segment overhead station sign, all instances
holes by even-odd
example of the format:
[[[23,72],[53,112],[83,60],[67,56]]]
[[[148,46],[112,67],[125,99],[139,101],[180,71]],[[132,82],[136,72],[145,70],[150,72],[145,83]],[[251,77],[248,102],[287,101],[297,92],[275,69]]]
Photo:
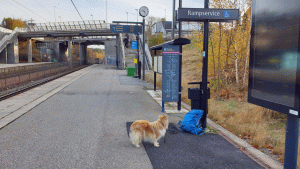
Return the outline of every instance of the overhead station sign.
[[[137,33],[141,34],[142,32],[142,26],[134,25],[110,25],[110,30],[115,33],[132,33],[137,34]]]
[[[222,9],[202,8],[179,8],[178,11],[178,18],[176,18],[180,21],[201,21],[208,20],[211,22],[229,22],[233,20],[238,20],[239,18],[239,10],[237,9]]]

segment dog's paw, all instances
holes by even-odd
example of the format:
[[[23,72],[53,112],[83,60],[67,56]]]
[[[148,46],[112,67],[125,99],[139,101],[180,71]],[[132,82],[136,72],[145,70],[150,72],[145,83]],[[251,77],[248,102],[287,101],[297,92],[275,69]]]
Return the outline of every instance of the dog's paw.
[[[159,147],[159,143],[154,143],[155,148],[156,147]]]
[[[135,145],[135,146],[139,148],[141,146],[139,144]]]

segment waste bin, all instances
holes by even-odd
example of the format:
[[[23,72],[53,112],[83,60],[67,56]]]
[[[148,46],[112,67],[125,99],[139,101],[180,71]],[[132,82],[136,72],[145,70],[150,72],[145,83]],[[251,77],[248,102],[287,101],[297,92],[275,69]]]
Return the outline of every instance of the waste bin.
[[[134,76],[135,74],[135,69],[137,68],[133,67],[128,67],[126,68],[127,72],[127,76]]]
[[[201,102],[203,98],[203,94],[201,90],[201,88],[202,82],[191,82],[187,84],[199,84],[199,88],[188,88],[188,97],[191,101],[191,109],[198,109],[203,110],[202,105],[201,107]],[[208,92],[207,90],[207,99],[211,98],[210,97],[210,90],[211,89],[207,88]]]

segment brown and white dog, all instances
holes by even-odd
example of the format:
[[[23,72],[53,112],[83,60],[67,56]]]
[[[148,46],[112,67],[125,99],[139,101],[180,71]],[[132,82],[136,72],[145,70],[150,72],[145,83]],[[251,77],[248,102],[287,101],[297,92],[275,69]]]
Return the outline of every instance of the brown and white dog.
[[[137,146],[135,147],[140,147],[140,145],[139,145],[142,139],[145,141],[150,142],[154,144],[154,146],[159,147],[159,145],[158,140],[165,135],[166,131],[168,128],[168,119],[166,115],[160,115],[157,121],[151,122],[149,122],[145,120],[136,120],[130,127],[130,134],[129,132],[130,139],[133,145]]]

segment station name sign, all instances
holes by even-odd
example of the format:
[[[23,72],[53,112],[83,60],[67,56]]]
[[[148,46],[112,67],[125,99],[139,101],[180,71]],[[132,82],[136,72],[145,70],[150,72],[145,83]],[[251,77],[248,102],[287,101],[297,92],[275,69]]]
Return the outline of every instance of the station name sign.
[[[235,20],[239,20],[239,10],[237,9],[222,9],[204,8],[179,8],[177,17],[178,16],[177,20],[180,21],[203,21],[208,20],[211,22],[229,22]]]

